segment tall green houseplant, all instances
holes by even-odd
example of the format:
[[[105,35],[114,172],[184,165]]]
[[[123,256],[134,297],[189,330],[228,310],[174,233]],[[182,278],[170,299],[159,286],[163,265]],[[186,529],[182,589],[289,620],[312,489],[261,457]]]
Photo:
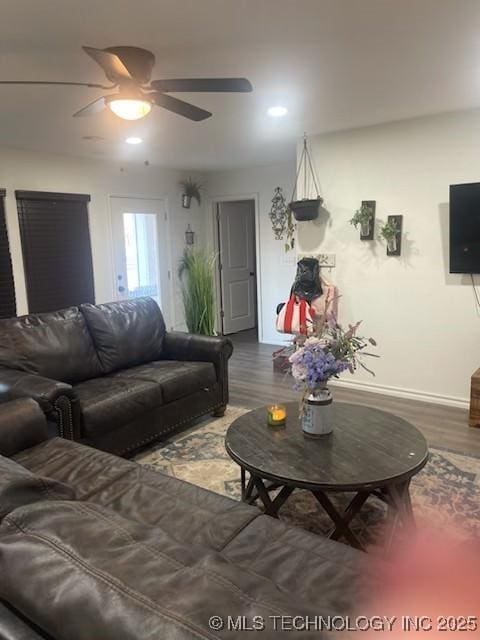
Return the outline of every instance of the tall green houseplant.
[[[212,336],[215,335],[215,314],[214,275],[214,267],[216,256],[201,250],[185,250],[179,265],[178,273],[182,283],[182,293],[186,324],[190,333]]]

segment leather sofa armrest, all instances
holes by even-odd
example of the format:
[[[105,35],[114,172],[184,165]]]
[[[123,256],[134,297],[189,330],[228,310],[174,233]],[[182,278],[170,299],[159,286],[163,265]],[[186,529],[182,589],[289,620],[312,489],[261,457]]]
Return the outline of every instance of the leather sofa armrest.
[[[1,367],[0,372],[0,403],[18,398],[31,397],[38,403],[49,420],[57,424],[59,436],[78,441],[80,437],[80,427],[78,413],[78,403],[71,385],[63,382],[18,370]]]
[[[10,457],[23,450],[36,445],[48,438],[47,425],[46,419],[42,411],[37,402],[30,398],[23,398],[21,399],[13,400],[0,405],[0,455]]]
[[[233,352],[233,345],[230,339],[223,337],[214,337],[178,332],[166,332],[164,340],[164,357],[171,360],[204,361],[216,364],[223,360],[228,360]]]
[[[74,394],[71,385],[59,381],[14,369],[0,368],[0,402],[22,397],[30,397],[37,401],[47,415],[51,410],[52,412],[56,400],[60,397],[74,398]]]
[[[233,345],[230,339],[223,337],[214,337],[178,332],[166,332],[163,345],[163,357],[170,360],[189,361],[200,361],[213,363],[215,367],[217,382],[219,386],[219,398],[224,408],[227,405],[229,397],[228,374],[228,360],[231,356],[233,352]]]

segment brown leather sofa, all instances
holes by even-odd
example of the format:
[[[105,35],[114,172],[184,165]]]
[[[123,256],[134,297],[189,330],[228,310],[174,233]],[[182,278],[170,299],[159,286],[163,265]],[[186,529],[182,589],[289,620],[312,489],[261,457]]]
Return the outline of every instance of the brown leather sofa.
[[[353,608],[361,611],[364,554],[342,544],[319,537],[261,514],[255,507],[240,503],[104,452],[62,438],[47,439],[46,419],[34,400],[22,399],[0,405],[0,640],[167,640],[231,639],[255,636],[267,639],[292,636],[292,619],[299,625],[309,616],[311,628],[298,632],[298,638],[329,638],[317,626],[330,616],[347,616]],[[263,625],[261,634],[251,629]]]
[[[121,455],[125,455],[209,412],[221,415],[228,401],[228,360],[232,352],[232,344],[227,338],[213,338],[176,332],[167,332],[161,312],[154,300],[149,297],[98,305],[87,304],[54,312],[29,315],[0,321],[0,402],[19,397],[31,397],[39,403],[53,427],[55,434]]]

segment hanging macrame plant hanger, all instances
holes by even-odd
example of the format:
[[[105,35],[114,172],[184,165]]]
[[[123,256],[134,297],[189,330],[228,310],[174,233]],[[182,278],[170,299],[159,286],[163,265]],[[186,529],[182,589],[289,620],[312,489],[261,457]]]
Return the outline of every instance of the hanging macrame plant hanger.
[[[307,144],[307,136],[304,134],[303,148],[298,167],[291,201],[289,207],[297,221],[307,221],[317,219],[320,206],[323,202],[323,198],[320,195],[320,191]],[[310,173],[314,187],[316,191],[317,197],[312,199],[307,198],[308,178],[308,173]],[[303,190],[304,198],[300,200],[296,200],[299,181],[303,170]]]

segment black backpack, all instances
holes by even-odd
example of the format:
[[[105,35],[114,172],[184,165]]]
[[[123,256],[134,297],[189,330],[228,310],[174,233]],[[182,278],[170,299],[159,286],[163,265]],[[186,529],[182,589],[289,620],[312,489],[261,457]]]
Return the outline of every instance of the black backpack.
[[[313,299],[322,295],[322,290],[320,276],[320,269],[318,260],[314,258],[302,258],[297,264],[297,271],[294,283],[292,289],[292,293],[294,294],[300,299],[306,300],[310,305]]]

